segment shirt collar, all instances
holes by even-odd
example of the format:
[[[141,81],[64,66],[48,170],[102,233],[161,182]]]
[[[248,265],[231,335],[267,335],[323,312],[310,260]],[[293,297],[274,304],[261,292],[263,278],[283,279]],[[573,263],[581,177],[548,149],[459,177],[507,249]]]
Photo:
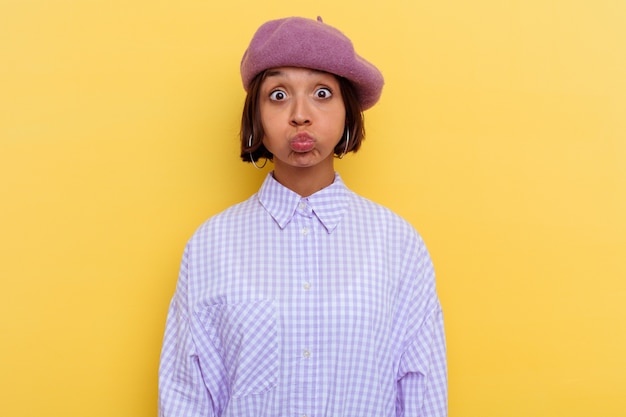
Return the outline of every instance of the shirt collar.
[[[337,172],[333,183],[308,197],[303,197],[284,186],[274,179],[273,175],[270,171],[257,194],[259,201],[276,222],[280,228],[284,229],[291,220],[302,202],[306,205],[324,226],[328,233],[332,233],[339,223],[348,207],[351,192],[346,186]]]

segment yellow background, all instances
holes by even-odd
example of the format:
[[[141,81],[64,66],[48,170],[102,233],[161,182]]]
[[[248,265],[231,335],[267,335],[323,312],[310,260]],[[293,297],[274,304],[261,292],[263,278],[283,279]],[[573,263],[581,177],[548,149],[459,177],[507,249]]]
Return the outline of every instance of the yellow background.
[[[549,416],[626,416],[626,24],[626,1],[588,0],[299,1],[0,0],[0,369],[1,415],[13,417],[144,417],[156,415],[157,367],[165,316],[185,242],[202,220],[253,193],[266,174],[238,161],[236,140],[243,94],[238,73],[239,60],[256,27],[268,19],[293,15],[318,16],[347,33],[360,53],[378,65],[387,79],[382,101],[366,114],[368,137],[360,153],[337,162],[337,169],[354,190],[391,208],[409,220],[424,236],[436,265],[439,290],[446,315],[449,356],[450,417]]]

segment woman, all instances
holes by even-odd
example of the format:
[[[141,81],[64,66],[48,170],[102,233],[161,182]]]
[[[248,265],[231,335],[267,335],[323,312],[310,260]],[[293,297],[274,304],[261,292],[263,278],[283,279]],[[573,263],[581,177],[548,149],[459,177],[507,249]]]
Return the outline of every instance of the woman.
[[[390,211],[351,192],[334,171],[334,159],[359,149],[364,134],[362,111],[377,103],[384,82],[379,70],[356,54],[350,41],[342,33],[322,22],[295,17],[267,22],[258,29],[241,61],[241,75],[247,94],[241,128],[241,158],[256,165],[260,158],[273,161],[274,168],[255,195],[206,221],[193,236],[185,249],[177,287],[168,315],[159,376],[159,408],[161,416],[326,416],[330,417],[447,416],[447,377],[442,313],[436,292],[432,263],[421,238],[408,223]]]

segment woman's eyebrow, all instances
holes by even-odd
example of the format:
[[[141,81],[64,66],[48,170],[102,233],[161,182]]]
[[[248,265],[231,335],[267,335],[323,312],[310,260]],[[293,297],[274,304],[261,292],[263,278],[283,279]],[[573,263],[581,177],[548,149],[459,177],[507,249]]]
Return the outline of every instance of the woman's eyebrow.
[[[284,73],[282,71],[278,70],[269,70],[266,75],[268,77],[270,77],[284,75]]]
[[[273,70],[268,70],[266,74],[266,77],[280,76],[284,76],[285,75],[284,71],[282,71],[278,69],[271,69]],[[308,68],[307,69],[310,73],[319,74],[328,74],[324,71],[314,69]]]

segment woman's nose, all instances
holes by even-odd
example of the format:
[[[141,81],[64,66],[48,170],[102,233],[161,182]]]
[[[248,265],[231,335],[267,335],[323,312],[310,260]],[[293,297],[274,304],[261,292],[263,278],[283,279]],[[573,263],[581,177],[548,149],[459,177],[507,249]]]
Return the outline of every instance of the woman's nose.
[[[310,124],[311,122],[311,118],[309,104],[306,97],[296,97],[293,101],[291,119],[291,124],[296,126]]]

